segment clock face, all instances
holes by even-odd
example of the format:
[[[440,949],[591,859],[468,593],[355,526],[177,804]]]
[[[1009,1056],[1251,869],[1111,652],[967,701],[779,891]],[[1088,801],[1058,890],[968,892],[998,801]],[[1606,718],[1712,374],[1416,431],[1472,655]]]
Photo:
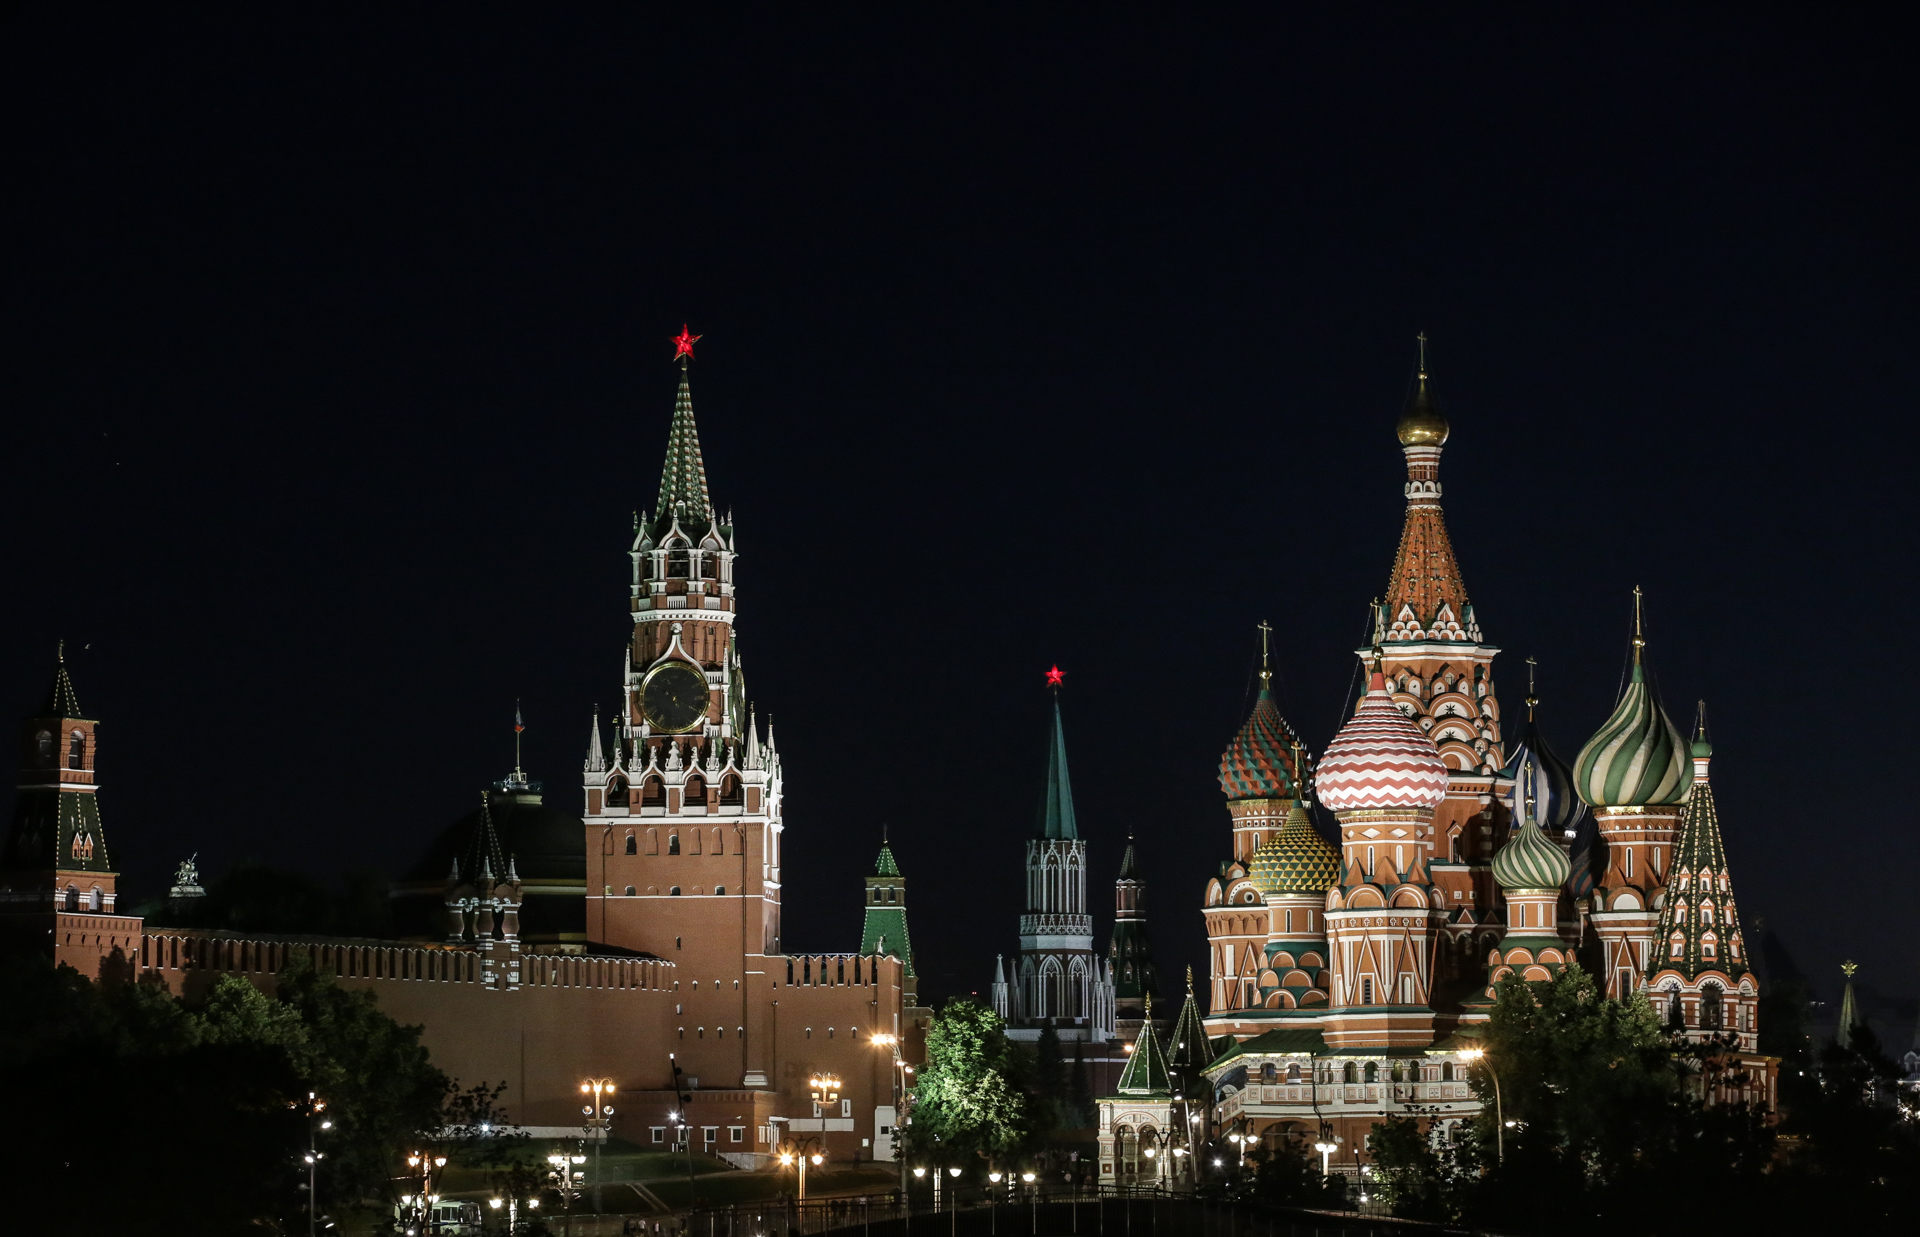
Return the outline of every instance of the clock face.
[[[704,674],[687,663],[674,661],[666,663],[651,670],[642,683],[641,703],[651,727],[666,733],[680,733],[693,729],[705,718],[709,703],[709,688]]]

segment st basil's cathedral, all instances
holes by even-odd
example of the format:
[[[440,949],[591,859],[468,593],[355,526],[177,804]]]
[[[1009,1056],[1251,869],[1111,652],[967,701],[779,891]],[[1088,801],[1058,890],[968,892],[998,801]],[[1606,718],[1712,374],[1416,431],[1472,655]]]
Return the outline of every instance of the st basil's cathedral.
[[[1331,1143],[1350,1170],[1362,1160],[1369,1127],[1416,1104],[1444,1125],[1478,1110],[1465,1074],[1501,978],[1550,979],[1572,963],[1587,969],[1618,1000],[1645,993],[1662,1019],[1692,1039],[1731,1041],[1739,1064],[1726,1097],[1772,1108],[1778,1061],[1758,1054],[1758,985],[1748,963],[1712,792],[1703,706],[1690,742],[1663,709],[1647,671],[1637,588],[1630,675],[1615,710],[1568,765],[1541,737],[1532,675],[1520,734],[1505,730],[1492,672],[1496,654],[1469,599],[1442,514],[1439,463],[1451,430],[1436,401],[1422,338],[1422,359],[1396,433],[1407,463],[1405,523],[1384,598],[1374,604],[1373,643],[1360,651],[1367,687],[1349,719],[1316,759],[1278,710],[1264,666],[1256,705],[1221,757],[1219,779],[1231,822],[1231,854],[1203,894],[1211,963],[1205,1022],[1220,1131],[1263,1142]],[[1126,1174],[1127,1140],[1102,1132]],[[1314,816],[1331,814],[1334,837],[1326,837]]]

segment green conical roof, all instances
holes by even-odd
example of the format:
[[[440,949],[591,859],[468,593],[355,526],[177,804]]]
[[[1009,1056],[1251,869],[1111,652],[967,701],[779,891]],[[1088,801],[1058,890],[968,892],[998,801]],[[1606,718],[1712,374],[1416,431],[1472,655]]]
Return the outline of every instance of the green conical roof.
[[[1736,976],[1749,970],[1712,788],[1705,771],[1712,749],[1702,734],[1693,745],[1694,759],[1700,771],[1683,814],[1671,862],[1666,875],[1667,893],[1654,942],[1661,966],[1694,978],[1704,971],[1715,970]],[[1680,957],[1672,956],[1675,936],[1681,943]],[[1711,958],[1706,947],[1709,933],[1714,943]]]
[[[1038,829],[1040,836],[1046,839],[1076,839],[1077,833],[1059,701],[1056,693],[1053,704],[1053,724],[1048,756],[1046,784],[1039,812]]]
[[[1211,1061],[1210,1044],[1198,1011],[1192,981],[1192,971],[1189,967],[1187,993],[1179,1015],[1170,1035],[1168,1056],[1170,1068],[1180,1071],[1186,1080],[1190,1080]]]
[[[73,687],[64,663],[63,647],[56,666],[56,673],[50,686],[48,696],[41,712],[41,716],[77,719],[85,719],[85,715],[81,713]]]
[[[1117,1094],[1124,1096],[1171,1096],[1170,1075],[1166,1059],[1154,1033],[1149,1004],[1145,1021],[1116,1088]]]
[[[667,451],[656,506],[656,518],[664,521],[678,510],[684,522],[711,522],[713,513],[691,401],[688,370],[683,362]]]
[[[876,861],[875,874],[883,876],[900,876],[900,871],[888,844],[883,843]]]

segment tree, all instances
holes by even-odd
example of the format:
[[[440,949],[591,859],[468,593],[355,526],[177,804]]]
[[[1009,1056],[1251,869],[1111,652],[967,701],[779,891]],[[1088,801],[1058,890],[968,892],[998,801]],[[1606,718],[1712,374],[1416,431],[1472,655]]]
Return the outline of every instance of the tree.
[[[951,999],[934,1018],[926,1040],[926,1063],[919,1072],[905,1142],[907,1155],[943,1166],[956,1166],[973,1158],[1000,1159],[1025,1151],[1033,1136],[1032,1113],[1022,1083],[1017,1055],[998,1018],[989,1008],[968,999]]]

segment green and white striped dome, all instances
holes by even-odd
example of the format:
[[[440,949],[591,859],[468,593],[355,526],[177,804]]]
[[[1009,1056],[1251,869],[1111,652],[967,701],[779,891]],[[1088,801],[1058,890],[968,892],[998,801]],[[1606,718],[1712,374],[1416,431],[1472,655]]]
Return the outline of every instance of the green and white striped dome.
[[[1692,786],[1689,745],[1658,704],[1646,682],[1641,665],[1636,661],[1628,688],[1609,720],[1585,745],[1576,760],[1574,780],[1576,789],[1583,801],[1595,807],[1672,805],[1684,802]]]
[[[1518,828],[1507,843],[1494,856],[1491,866],[1496,881],[1504,889],[1558,889],[1566,883],[1571,873],[1569,860],[1559,847],[1546,837],[1538,825],[1527,823]]]
[[[1312,826],[1302,803],[1296,801],[1283,827],[1272,835],[1253,855],[1249,866],[1252,883],[1265,894],[1322,894],[1339,879],[1340,857]]]

